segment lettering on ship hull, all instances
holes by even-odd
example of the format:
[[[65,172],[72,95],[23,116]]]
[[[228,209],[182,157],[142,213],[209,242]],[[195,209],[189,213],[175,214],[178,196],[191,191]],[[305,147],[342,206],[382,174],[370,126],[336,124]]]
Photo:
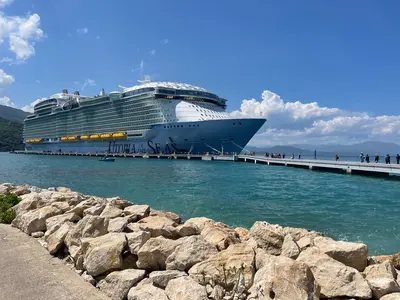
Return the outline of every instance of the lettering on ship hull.
[[[130,144],[115,142],[117,141],[110,141],[108,147],[107,151],[111,153],[141,153],[150,152],[154,154],[162,154],[160,153],[168,154],[172,154],[178,152],[188,152],[188,149],[179,149],[174,141],[170,137],[168,143],[167,141],[165,145],[149,140],[145,143],[128,143]]]

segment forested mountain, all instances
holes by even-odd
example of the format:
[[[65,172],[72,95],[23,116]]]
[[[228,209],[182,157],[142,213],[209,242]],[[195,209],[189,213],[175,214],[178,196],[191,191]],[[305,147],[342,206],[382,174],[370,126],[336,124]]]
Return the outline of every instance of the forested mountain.
[[[22,136],[23,130],[23,123],[10,121],[0,117],[0,152],[16,150],[23,150],[24,148],[23,140]]]
[[[26,112],[19,109],[13,108],[8,106],[0,105],[0,118],[6,119],[7,120],[14,121],[22,123],[23,121],[29,113]]]

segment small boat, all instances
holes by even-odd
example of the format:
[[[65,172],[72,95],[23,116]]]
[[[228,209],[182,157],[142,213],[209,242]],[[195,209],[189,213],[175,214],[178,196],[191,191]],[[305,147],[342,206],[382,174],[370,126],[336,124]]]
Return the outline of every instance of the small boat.
[[[98,161],[102,161],[113,162],[115,161],[115,158],[107,157],[103,157]]]

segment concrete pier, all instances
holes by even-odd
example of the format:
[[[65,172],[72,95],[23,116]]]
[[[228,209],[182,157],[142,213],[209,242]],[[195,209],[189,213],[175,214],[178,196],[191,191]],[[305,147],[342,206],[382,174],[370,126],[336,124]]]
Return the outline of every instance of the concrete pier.
[[[44,155],[63,156],[78,156],[101,157],[106,156],[120,158],[134,158],[157,159],[188,159],[193,160],[216,161],[247,162],[257,164],[274,165],[301,168],[312,170],[326,171],[347,174],[353,174],[384,177],[387,176],[397,176],[400,180],[400,165],[394,164],[372,163],[365,163],[346,161],[313,160],[301,159],[289,159],[269,158],[264,156],[244,155],[209,155],[187,154],[160,154],[138,153],[78,153],[25,151],[16,151],[12,153],[19,154]]]

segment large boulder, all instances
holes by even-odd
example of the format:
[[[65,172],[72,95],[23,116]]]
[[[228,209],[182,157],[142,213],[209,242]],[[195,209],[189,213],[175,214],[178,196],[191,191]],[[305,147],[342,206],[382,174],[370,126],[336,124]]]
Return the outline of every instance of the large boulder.
[[[107,275],[104,279],[99,282],[97,286],[102,292],[113,300],[124,300],[127,296],[130,289],[138,282],[144,278],[145,274],[145,270],[139,270],[129,269],[127,270],[119,271],[115,271]]]
[[[183,276],[170,280],[165,290],[166,293],[169,299],[180,300],[208,300],[207,292],[205,287],[199,284],[188,276]]]
[[[198,232],[197,234],[200,234],[206,225],[213,223],[217,223],[213,220],[205,217],[193,217],[195,218],[191,218],[186,221],[185,224],[193,226],[193,227],[197,228]]]
[[[177,231],[176,227],[178,224],[172,220],[164,216],[149,216],[138,221],[139,226],[141,230],[150,232],[151,236],[154,237],[162,236],[171,239],[178,239],[180,236]]]
[[[150,206],[146,205],[131,205],[133,206],[129,206],[124,209],[123,213],[125,216],[129,216],[128,215],[133,217],[137,219],[135,220],[139,220],[149,216],[150,210]]]
[[[107,204],[104,209],[100,215],[101,217],[110,218],[110,219],[122,216],[122,214],[123,210],[117,207],[110,204]]]
[[[80,216],[81,217],[83,217],[83,214],[85,210],[91,208],[94,204],[95,206],[96,202],[95,199],[91,198],[84,200],[66,212],[69,213],[74,213]]]
[[[368,263],[369,265],[372,264],[382,263],[387,261],[391,262],[394,267],[399,270],[400,270],[400,252],[395,254],[390,255],[372,256],[368,258]]]
[[[102,213],[106,205],[107,204],[103,204],[99,203],[97,204],[92,206],[88,208],[83,211],[83,216],[89,215],[98,216]]]
[[[182,242],[166,260],[166,268],[170,270],[174,270],[187,271],[194,265],[211,257],[219,253],[218,252],[217,248],[208,242],[201,236],[196,235],[182,238]]]
[[[23,214],[17,215],[17,217],[13,220],[12,225],[18,228],[28,234],[39,231],[46,231],[46,220],[51,217],[61,214],[62,212],[61,210],[55,207],[51,206],[46,206],[35,210],[29,211]]]
[[[244,284],[247,290],[253,283],[253,278],[255,271],[254,260],[255,262],[255,256],[253,248],[245,244],[233,244],[224,250],[204,261],[196,264],[189,271],[189,275],[203,285],[214,283],[220,285],[229,290],[233,288],[241,274],[244,276]]]
[[[314,300],[319,300],[319,288],[310,269],[305,263],[299,262],[284,256],[275,256],[266,254],[266,259],[262,268],[257,271],[254,278],[254,283],[249,292],[251,293],[247,299],[256,300],[278,299],[283,300],[301,299]]]
[[[224,224],[219,222],[210,223],[206,224],[201,232],[201,236],[203,236],[205,240],[216,247],[220,251],[225,249],[233,244],[240,243],[239,237],[235,230]]]
[[[389,260],[385,262],[380,264],[375,264],[367,267],[364,272],[365,278],[369,285],[372,290],[373,296],[376,299],[381,299],[383,296],[391,293],[400,292],[400,288],[399,284],[396,280],[397,278],[397,274],[395,269]]]
[[[75,223],[79,221],[81,219],[77,214],[73,213],[67,213],[65,214],[57,215],[49,218],[45,221],[46,227],[47,228],[46,235],[47,236],[51,234],[59,228],[66,222],[70,222]]]
[[[175,249],[180,243],[182,241],[167,239],[161,236],[155,238],[151,238],[145,242],[143,246],[137,251],[138,259],[137,264],[138,268],[155,271],[156,270],[166,270],[166,260],[168,256],[172,254]]]
[[[140,231],[129,232],[131,233],[126,233],[126,236],[129,249],[132,254],[137,255],[137,254],[139,250],[144,244],[146,242],[150,239],[151,236],[149,232],[138,230]]]
[[[284,239],[284,234],[283,229],[278,225],[273,225],[266,222],[261,222],[259,221],[254,223],[254,224],[251,228],[247,237],[247,240],[252,240],[256,242],[257,247],[264,249],[268,253],[272,255],[280,255]]]
[[[389,294],[384,296],[379,299],[381,300],[400,300],[400,293],[391,293],[393,294]]]
[[[294,241],[292,236],[289,234],[287,234],[284,238],[283,244],[282,247],[281,255],[284,256],[294,259],[296,259],[300,253],[300,249],[296,242]]]
[[[125,234],[121,233],[110,233],[96,238],[86,239],[82,241],[82,246],[85,250],[83,265],[89,275],[97,276],[108,271],[116,270],[122,268],[122,253],[126,245],[126,241]]]
[[[155,286],[159,287],[164,289],[167,285],[170,280],[187,275],[185,272],[174,270],[168,270],[164,271],[155,271],[150,273],[149,276]]]
[[[316,248],[311,247],[305,250],[300,254],[297,260],[308,265],[312,272],[315,279],[321,288],[321,298],[348,297],[355,297],[368,299],[371,298],[372,294],[371,290],[368,284],[361,274],[354,268],[347,266],[340,262],[321,252]]]
[[[357,243],[340,241],[336,241],[332,239],[325,237],[314,237],[314,246],[318,248],[320,252],[324,253],[328,255],[334,259],[341,262],[347,266],[353,267],[359,271],[363,271],[367,265],[368,251],[367,245],[361,243]]]
[[[197,235],[199,234],[199,230],[197,226],[195,224],[189,223],[183,223],[185,224],[181,224],[176,227],[176,231],[178,232],[179,236],[184,237],[188,236]]]
[[[106,198],[107,202],[111,205],[120,209],[123,210],[127,207],[133,205],[133,203],[125,199],[121,198],[117,196],[117,197]]]
[[[234,229],[238,236],[241,241],[244,241],[247,236],[249,232],[249,230],[245,228],[241,227],[237,227]]]
[[[22,200],[16,205],[13,208],[17,215],[24,213],[27,211],[33,210],[37,209],[41,200],[40,194],[35,192],[31,192],[20,197]]]
[[[284,227],[282,228],[284,235],[290,234],[288,235],[291,235],[294,241],[296,242],[305,237],[309,237],[313,239],[314,238],[318,236],[321,236],[321,233],[313,231],[310,231],[306,229],[302,228],[286,227]]]
[[[12,188],[9,192],[18,196],[22,196],[23,195],[28,194],[32,191],[30,191],[30,186],[28,185],[24,185],[20,186],[16,186]]]
[[[163,289],[156,287],[151,283],[151,280],[147,280],[145,279],[136,286],[130,289],[127,299],[130,300],[170,300]]]
[[[154,216],[165,217],[171,220],[177,224],[180,224],[181,222],[181,218],[177,214],[170,212],[166,212],[164,211],[151,209],[150,212],[149,216]]]
[[[109,220],[108,231],[111,232],[123,232],[128,223],[132,221],[132,217],[130,216],[126,216],[128,217],[117,217]]]
[[[66,192],[66,193],[54,191],[45,190],[41,192],[40,191],[40,195],[41,199],[39,207],[45,206],[55,202],[66,202],[72,207],[78,205],[81,201],[86,200],[84,196],[76,192]]]
[[[73,223],[69,222],[66,222],[51,234],[45,238],[45,240],[47,244],[47,248],[50,253],[50,254],[54,254],[64,245],[64,241],[67,234],[73,227]]]
[[[2,183],[4,184],[0,184],[0,195],[4,195],[6,194],[12,189],[13,185],[9,183]]]

